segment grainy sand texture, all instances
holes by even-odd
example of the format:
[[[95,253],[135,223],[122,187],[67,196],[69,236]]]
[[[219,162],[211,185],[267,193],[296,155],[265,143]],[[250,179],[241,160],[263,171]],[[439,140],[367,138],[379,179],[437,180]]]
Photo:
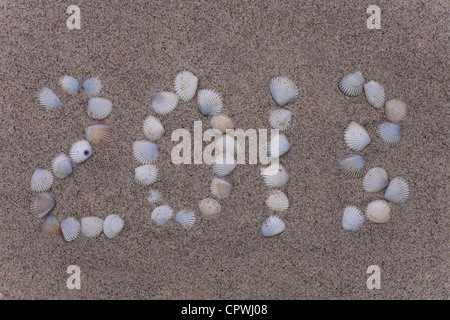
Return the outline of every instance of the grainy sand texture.
[[[258,1],[0,1],[0,166],[0,291],[5,299],[449,299],[448,131],[449,117],[449,1]],[[172,90],[176,74],[187,69],[199,77],[199,89],[212,89],[220,93],[224,102],[223,113],[233,118],[237,128],[270,128],[268,118],[270,111],[278,108],[269,91],[270,78],[281,75],[291,78],[299,87],[299,97],[284,108],[293,111],[292,129],[285,134],[293,146],[280,160],[290,174],[290,181],[281,189],[289,197],[290,209],[280,214],[287,229],[275,238],[265,238],[260,234],[263,221],[273,213],[264,203],[269,191],[259,174],[261,165],[240,165],[225,179],[235,186],[230,197],[221,201],[221,214],[207,218],[199,216],[198,201],[212,196],[209,187],[214,175],[210,165],[174,165],[171,160],[171,132],[182,127],[192,132],[194,121],[202,120],[204,129],[210,128],[209,118],[199,113],[196,100],[181,102],[173,112],[159,117],[167,132],[158,142],[160,179],[151,187],[139,186],[134,180],[134,169],[139,165],[132,156],[132,142],[144,139],[142,124],[147,115],[156,115],[150,106],[153,93]],[[113,101],[113,113],[103,121],[114,129],[109,143],[94,148],[94,156],[74,167],[72,176],[55,180],[49,191],[57,202],[52,214],[59,218],[119,215],[125,220],[125,227],[116,239],[79,237],[68,243],[61,236],[51,237],[42,232],[42,221],[32,217],[29,208],[31,199],[30,180],[35,168],[51,169],[51,160],[60,152],[68,153],[72,143],[83,138],[84,127],[99,122],[87,117],[87,95],[82,89],[74,98],[62,91],[57,80],[67,73],[82,82],[93,75],[100,78],[104,87],[99,95]],[[361,231],[344,232],[341,225],[344,206],[354,205],[364,211],[370,201],[383,198],[383,192],[369,194],[362,189],[362,179],[345,178],[337,164],[340,159],[353,152],[344,144],[343,131],[352,120],[365,125],[373,142],[362,151],[368,167],[382,166],[391,178],[402,176],[409,182],[411,193],[405,204],[391,204],[391,222],[381,225],[365,222]],[[348,98],[337,88],[342,76],[360,69],[367,81],[376,80],[385,88],[387,99],[398,98],[407,102],[408,116],[400,123],[403,137],[396,147],[383,143],[376,133],[376,126],[386,120],[384,110],[370,106],[363,95]],[[185,230],[173,219],[160,228],[149,218],[155,206],[146,201],[152,187],[160,191],[164,201],[176,211],[183,209],[196,210],[197,222],[191,230]],[[49,112],[38,104],[37,94],[42,87],[50,87],[61,99],[61,107]],[[381,30],[368,30],[366,8],[373,3],[381,8]],[[78,5],[81,10],[81,30],[69,30],[66,25],[68,5]],[[68,265],[78,265],[81,270],[81,290],[69,290],[66,285]],[[368,290],[366,270],[372,264],[381,268],[381,290]]]

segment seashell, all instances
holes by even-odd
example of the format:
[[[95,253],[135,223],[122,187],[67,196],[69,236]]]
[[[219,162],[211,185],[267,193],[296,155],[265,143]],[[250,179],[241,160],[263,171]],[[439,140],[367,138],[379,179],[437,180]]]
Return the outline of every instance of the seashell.
[[[93,238],[99,236],[101,233],[103,229],[103,223],[104,223],[103,219],[96,217],[85,217],[81,219],[81,231],[83,235],[89,238]]]
[[[143,132],[146,137],[151,141],[155,141],[157,140],[164,134],[165,130],[162,124],[159,119],[155,117],[150,115],[145,120],[143,126]]]
[[[271,138],[271,140],[268,145],[268,151],[271,158],[276,159],[283,155],[289,150],[291,145],[290,144],[287,138],[284,134],[278,134]]]
[[[232,136],[227,134],[224,134],[218,138],[218,139],[214,141],[217,154],[222,154],[229,153],[230,155],[234,155],[234,153],[237,148],[237,146],[238,142]],[[217,149],[221,146],[221,152]]]
[[[158,190],[154,189],[153,188],[150,192],[149,197],[146,199],[151,203],[155,204],[159,201],[160,197],[160,194]]]
[[[175,90],[180,99],[181,100],[186,102],[192,99],[196,92],[198,84],[198,78],[192,73],[188,71],[181,71],[176,77],[174,83]]]
[[[287,210],[289,206],[289,201],[287,197],[283,192],[279,190],[274,190],[269,196],[266,200],[265,203],[269,208],[275,211],[279,211],[279,212]]]
[[[111,136],[111,127],[108,125],[99,124],[95,124],[85,128],[85,138],[90,144],[97,145],[102,144],[107,142]]]
[[[362,212],[357,207],[353,206],[347,206],[344,210],[342,221],[342,226],[345,231],[355,231],[361,228],[362,225],[364,221],[364,216]]]
[[[45,109],[49,111],[52,110],[57,107],[60,106],[60,100],[52,90],[46,87],[39,92],[39,94],[38,98],[40,103]]]
[[[274,129],[283,130],[287,130],[291,124],[292,112],[288,110],[284,109],[279,109],[271,111],[269,119],[270,124]]]
[[[180,211],[175,215],[174,219],[178,222],[186,229],[188,229],[194,225],[196,220],[195,213],[190,211]]]
[[[339,163],[340,165],[344,174],[349,177],[354,178],[358,178],[362,176],[364,174],[365,170],[365,160],[363,156],[359,155],[349,155],[342,159]]]
[[[83,87],[87,94],[90,95],[95,95],[99,93],[101,91],[102,87],[101,81],[97,78],[95,77],[91,77],[83,82]]]
[[[364,85],[364,90],[366,98],[370,105],[374,106],[376,108],[380,108],[384,106],[385,102],[385,94],[384,90],[381,86],[381,85],[374,81],[370,81]]]
[[[105,219],[103,225],[103,232],[107,238],[114,238],[120,233],[124,226],[124,220],[120,218],[117,214],[109,214]]]
[[[220,199],[227,198],[231,193],[233,188],[232,184],[231,184],[224,180],[216,178],[215,177],[212,181],[211,186],[210,188],[213,195]]]
[[[152,212],[151,215],[151,219],[155,221],[158,225],[162,225],[164,224],[172,217],[173,211],[170,207],[166,205],[156,207]]]
[[[397,123],[404,119],[406,115],[407,111],[406,105],[402,100],[396,99],[390,99],[392,100],[388,100],[385,104],[385,111],[387,119],[392,122]]]
[[[52,160],[52,170],[54,175],[59,178],[64,178],[71,174],[72,172],[72,167],[71,162],[69,157],[63,153],[61,153]]]
[[[339,87],[343,93],[349,96],[356,96],[360,95],[363,91],[364,87],[364,79],[362,73],[358,71],[351,74],[349,74],[343,77],[339,83]]]
[[[135,181],[140,184],[146,186],[150,185],[157,181],[158,175],[158,168],[154,165],[142,165],[142,166],[135,168]]]
[[[158,156],[158,146],[152,142],[142,140],[138,141],[133,142],[133,154],[135,158],[139,163],[144,164],[151,164],[155,162]]]
[[[388,177],[387,173],[383,168],[379,167],[375,167],[375,168],[370,169],[366,174],[363,179],[363,187],[365,191],[370,192],[378,192],[385,188],[388,184]]]
[[[389,184],[385,192],[384,198],[394,203],[399,203],[404,201],[408,198],[410,190],[407,182],[404,178],[400,177],[395,177],[397,178],[392,179]]]
[[[226,133],[226,130],[230,129],[234,129],[234,123],[232,119],[227,116],[222,114],[218,114],[213,116],[210,121],[212,128],[220,130],[222,133]]]
[[[50,214],[48,214],[45,218],[42,227],[43,232],[44,232],[49,235],[55,235],[59,234],[61,230],[60,225],[58,219],[54,216]]]
[[[48,190],[51,186],[53,182],[53,176],[50,171],[43,169],[37,168],[33,174],[30,183],[31,191],[40,192],[42,192]]]
[[[52,210],[55,204],[54,200],[50,194],[46,192],[42,193],[41,193],[34,197],[30,205],[30,210],[33,215],[37,218],[41,218],[43,217]]]
[[[219,202],[217,200],[210,198],[205,198],[199,202],[199,208],[201,213],[205,216],[210,216],[218,214],[221,210],[221,206]]]
[[[156,113],[161,115],[169,113],[175,109],[178,103],[178,96],[175,94],[171,92],[159,92],[153,95],[152,105],[153,109]]]
[[[92,154],[93,153],[90,145],[88,141],[86,140],[81,140],[72,144],[69,155],[71,159],[74,163],[78,164],[88,159]]]
[[[285,185],[288,181],[289,180],[289,176],[287,172],[281,164],[273,164],[269,166],[261,169],[261,174],[267,186],[272,187],[281,187]]]
[[[272,79],[270,83],[270,90],[273,97],[277,104],[282,107],[286,105],[287,103],[291,102],[298,97],[298,89],[294,82],[288,78],[283,76],[279,76]]]
[[[77,238],[81,230],[81,226],[79,221],[76,219],[72,217],[66,219],[61,221],[61,229],[65,240],[69,242],[69,241],[73,241],[76,237]]]
[[[67,75],[62,77],[59,80],[59,82],[62,88],[65,92],[74,96],[77,94],[80,87],[78,80],[73,77]]]
[[[382,200],[376,200],[369,203],[366,209],[366,215],[369,220],[375,223],[387,223],[390,219],[390,207],[388,203],[386,201]]]
[[[384,142],[390,144],[395,144],[399,142],[401,138],[401,129],[399,125],[393,123],[387,122],[386,122],[379,124],[377,127],[377,132],[380,137],[383,141]]]
[[[279,217],[272,215],[262,224],[262,235],[265,237],[271,237],[277,235],[281,233],[285,230],[285,224]]]
[[[345,142],[350,149],[354,150],[359,151],[365,148],[371,141],[371,140],[367,132],[363,126],[353,121],[348,126],[345,131],[344,138]]]
[[[215,159],[215,161],[213,165],[213,170],[216,175],[220,177],[223,177],[229,174],[236,168],[237,164],[236,160],[235,160],[233,155],[226,153],[227,154],[218,155]]]
[[[201,89],[200,91],[199,89],[197,100],[198,98],[199,109],[202,114],[206,116],[209,115],[215,115],[219,113],[223,107],[223,104],[221,96],[214,91],[212,90],[205,89]]]
[[[90,117],[97,120],[101,120],[109,116],[112,110],[112,102],[106,98],[94,97],[95,98],[90,98],[88,101],[88,107],[87,112],[89,117]]]

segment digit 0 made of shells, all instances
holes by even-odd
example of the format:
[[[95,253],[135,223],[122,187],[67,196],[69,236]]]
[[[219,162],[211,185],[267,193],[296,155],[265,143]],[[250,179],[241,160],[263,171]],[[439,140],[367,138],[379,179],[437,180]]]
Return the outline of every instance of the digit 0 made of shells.
[[[284,76],[279,76],[272,79],[270,83],[270,90],[273,97],[277,104],[282,107],[296,99],[298,96],[298,89],[294,82],[290,79]]]
[[[109,214],[105,219],[103,225],[103,233],[104,233],[106,237],[111,239],[116,237],[122,230],[124,226],[125,222],[124,221],[121,217],[116,214]]]
[[[378,192],[382,190],[387,186],[389,182],[388,179],[388,175],[386,171],[382,168],[380,167],[374,167],[367,172],[363,179],[363,187],[366,192]]]
[[[370,81],[364,85],[364,90],[366,98],[370,105],[374,106],[376,108],[380,108],[384,106],[385,102],[385,93],[383,87],[378,83],[374,81]]]
[[[151,215],[151,219],[156,222],[157,225],[160,226],[164,224],[171,218],[173,214],[173,210],[167,205],[157,206],[152,212]]]
[[[217,200],[210,198],[204,198],[206,199],[202,199],[199,203],[199,209],[202,214],[202,215],[206,217],[215,215],[220,213],[221,209],[221,205],[220,204]]]
[[[95,124],[85,128],[85,138],[90,144],[97,145],[103,144],[107,142],[110,138],[111,136],[111,127],[108,125],[99,124]]]
[[[61,103],[60,100],[54,92],[50,89],[46,87],[40,90],[38,97],[39,101],[39,102],[45,109],[49,111],[54,109],[60,106]]]
[[[395,177],[397,178],[392,179],[389,184],[386,190],[384,195],[385,199],[386,199],[394,203],[400,203],[405,201],[409,196],[410,190],[409,191],[409,186],[407,182],[404,178],[400,177]]]
[[[394,123],[397,123],[403,120],[406,116],[407,111],[406,104],[402,100],[396,99],[390,99],[392,100],[388,100],[385,104],[385,110],[386,116],[388,120]]]
[[[347,127],[344,134],[344,138],[345,142],[349,148],[356,151],[360,151],[364,149],[371,141],[369,135],[363,126],[353,121]]]
[[[197,90],[198,82],[198,78],[192,72],[188,71],[183,71],[178,73],[175,79],[174,84],[175,90],[180,99],[185,102],[190,101],[194,97]]]
[[[65,75],[59,79],[59,84],[60,84],[63,91],[74,96],[77,94],[80,88],[80,85],[77,79],[73,77]]]
[[[273,110],[270,114],[269,121],[272,128],[277,129],[281,131],[286,130],[290,127],[292,116],[292,112],[288,110],[284,109],[276,109],[278,110]]]
[[[181,224],[185,229],[189,229],[190,228],[195,224],[196,220],[195,213],[190,211],[186,211],[182,210],[177,213],[174,218],[177,222]]]
[[[30,185],[31,191],[37,192],[41,192],[46,191],[50,188],[53,182],[53,176],[51,172],[47,170],[43,169],[37,168],[33,174],[31,178]]]
[[[288,181],[289,179],[289,175],[285,169],[281,164],[276,163],[261,169],[261,174],[266,185],[270,187],[281,187],[285,185]]]
[[[72,161],[77,164],[81,163],[86,160],[93,154],[92,149],[88,141],[86,140],[81,140],[72,144],[69,155]]]
[[[362,212],[357,207],[353,206],[347,206],[344,210],[342,221],[342,226],[345,231],[354,231],[358,230],[362,227],[364,220],[364,216]]]
[[[83,82],[83,88],[88,95],[95,95],[99,93],[101,91],[102,87],[101,81],[96,77],[91,77]]]
[[[353,178],[358,178],[362,176],[364,174],[365,170],[365,160],[363,156],[359,155],[349,155],[342,159],[339,163],[343,173],[348,177]]]
[[[355,72],[347,75],[343,77],[339,83],[339,87],[343,93],[349,96],[356,96],[360,95],[363,91],[364,87],[364,78],[361,72],[359,70]]]
[[[205,116],[210,115],[216,115],[222,110],[223,106],[223,102],[221,96],[213,90],[204,89],[199,90],[197,98],[198,102],[198,107],[201,114]]]
[[[151,164],[155,162],[158,157],[158,146],[154,143],[149,141],[141,140],[139,141],[135,141],[133,144],[133,154],[136,160],[137,161],[141,164]]]
[[[178,101],[178,95],[175,94],[171,92],[158,92],[153,95],[152,102],[152,107],[155,112],[160,115],[162,115],[167,114],[171,112],[177,107]]]
[[[261,230],[263,236],[266,237],[271,237],[277,235],[281,233],[285,230],[285,224],[279,217],[272,215],[267,220],[263,222]]]
[[[389,205],[386,201],[382,200],[376,200],[369,203],[366,209],[366,215],[368,219],[372,222],[377,223],[385,223],[389,222],[390,218],[390,210],[391,210]]]

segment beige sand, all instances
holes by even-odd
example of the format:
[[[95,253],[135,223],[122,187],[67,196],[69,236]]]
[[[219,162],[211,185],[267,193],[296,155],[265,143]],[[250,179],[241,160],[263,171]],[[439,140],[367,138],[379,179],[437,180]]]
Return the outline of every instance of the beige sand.
[[[123,1],[51,1],[1,1],[0,6],[1,51],[0,88],[1,153],[0,206],[0,291],[6,299],[416,299],[449,299],[448,192],[448,80],[449,6],[447,1],[378,1],[382,11],[382,30],[366,29],[366,5],[357,0],[333,2],[323,1],[160,1],[122,5]],[[146,200],[150,188],[137,185],[133,179],[135,163],[131,151],[133,141],[144,138],[141,129],[144,118],[153,112],[150,106],[151,96],[159,90],[172,90],[176,74],[185,68],[199,76],[199,87],[217,90],[225,100],[224,112],[235,119],[237,128],[268,128],[268,111],[277,108],[267,87],[272,76],[287,75],[299,85],[300,97],[286,108],[294,112],[293,128],[287,135],[293,147],[281,160],[292,176],[284,190],[292,204],[283,216],[287,226],[284,234],[267,240],[260,235],[261,224],[271,213],[263,203],[268,191],[259,175],[259,166],[240,166],[226,179],[236,186],[229,199],[222,201],[222,213],[213,219],[200,219],[191,231],[185,231],[174,221],[159,229],[149,219],[153,208]],[[99,76],[105,85],[101,95],[114,101],[113,114],[104,121],[115,128],[110,143],[94,149],[95,155],[83,164],[74,166],[74,174],[64,180],[56,179],[50,191],[58,203],[52,212],[57,218],[93,216],[105,217],[113,212],[123,217],[127,224],[117,239],[79,237],[71,243],[41,233],[41,222],[31,216],[29,178],[37,167],[50,168],[52,158],[60,152],[68,152],[71,144],[83,137],[83,128],[95,122],[86,115],[87,97],[83,91],[73,98],[62,92],[57,79],[66,73],[82,81],[91,76]],[[402,175],[410,182],[411,194],[406,203],[392,206],[392,221],[384,226],[366,223],[360,232],[345,233],[340,226],[344,207],[350,203],[364,210],[369,201],[382,198],[383,193],[369,194],[362,191],[362,179],[346,179],[335,164],[349,151],[343,140],[344,127],[353,119],[367,127],[373,142],[362,152],[369,167],[383,166],[391,178]],[[161,118],[167,132],[159,142],[161,179],[154,185],[174,209],[196,209],[198,200],[210,196],[209,185],[213,177],[212,168],[206,165],[174,166],[170,160],[170,133],[181,126],[192,130],[193,121],[202,119],[204,127],[209,128],[209,118],[201,117],[195,100],[180,104],[174,112]],[[337,85],[343,75],[360,69],[367,80],[377,80],[385,87],[388,98],[400,98],[408,103],[408,117],[401,123],[403,136],[399,146],[387,146],[375,135],[376,125],[385,120],[384,112],[369,106],[363,95],[352,99],[343,95]],[[62,100],[61,108],[49,113],[37,104],[36,94],[45,85],[53,89]],[[82,11],[81,31],[66,29],[67,5],[79,4]],[[81,290],[66,289],[66,268],[73,264],[81,267]],[[368,265],[380,265],[382,290],[369,291],[366,286]]]

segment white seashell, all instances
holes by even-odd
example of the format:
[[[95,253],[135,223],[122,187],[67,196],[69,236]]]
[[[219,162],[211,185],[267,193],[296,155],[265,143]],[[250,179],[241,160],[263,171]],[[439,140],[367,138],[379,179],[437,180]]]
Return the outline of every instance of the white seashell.
[[[224,180],[216,178],[215,177],[212,181],[211,186],[210,188],[213,195],[220,199],[227,198],[231,193],[233,188],[232,184],[231,184]]]
[[[91,77],[83,82],[83,87],[87,94],[90,95],[95,95],[99,93],[101,91],[102,87],[101,81],[97,78],[95,77]]]
[[[345,142],[350,149],[354,150],[359,151],[365,148],[371,141],[371,140],[367,132],[363,126],[353,121],[348,126],[345,131],[344,138]]]
[[[60,233],[61,231],[60,225],[58,219],[54,216],[50,214],[48,214],[45,218],[42,227],[43,232],[49,235],[56,235]]]
[[[194,212],[186,211],[180,211],[175,215],[174,219],[178,222],[186,229],[188,229],[192,227],[195,223],[196,219],[195,214]]]
[[[47,110],[52,110],[57,107],[60,106],[60,100],[52,90],[46,87],[39,92],[39,94],[38,98],[41,105]]]
[[[279,106],[284,106],[298,97],[298,89],[294,82],[288,78],[283,76],[279,76],[272,79],[270,83],[270,90],[274,99]]]
[[[237,149],[237,146],[238,142],[232,136],[227,134],[224,134],[221,136],[214,142],[217,154],[222,154],[229,153],[230,155],[234,155],[234,153]],[[219,147],[221,147],[221,152],[219,151]]]
[[[159,191],[155,189],[151,189],[150,192],[149,197],[146,199],[151,203],[156,204],[159,200],[161,196],[160,195]]]
[[[226,130],[230,129],[234,129],[234,123],[232,119],[227,116],[222,114],[218,114],[213,116],[210,121],[212,128],[220,130],[222,133],[226,133]]]
[[[269,155],[271,158],[276,159],[283,155],[289,150],[291,146],[287,138],[284,134],[279,134],[272,137],[272,138],[268,145],[268,149]]]
[[[223,107],[223,104],[221,96],[214,91],[212,90],[205,89],[201,89],[200,91],[199,89],[197,100],[198,98],[198,106],[201,113],[206,116],[209,115],[215,115],[219,113]]]
[[[366,215],[369,220],[375,223],[387,223],[390,219],[390,207],[388,203],[386,201],[382,200],[376,200],[369,203],[366,209]]]
[[[402,100],[396,99],[390,99],[392,100],[388,100],[385,104],[385,111],[387,119],[392,122],[397,123],[404,119],[406,115],[407,111],[406,105]]]
[[[151,219],[155,221],[158,225],[162,225],[164,224],[172,217],[173,211],[170,207],[166,205],[156,207],[152,212],[151,215]]]
[[[40,192],[42,192],[48,190],[51,186],[53,182],[53,176],[50,171],[43,169],[37,168],[33,174],[30,183],[31,191]]]
[[[339,87],[343,93],[349,96],[356,96],[360,95],[363,91],[364,87],[364,79],[362,73],[358,71],[351,74],[349,74],[343,77],[339,84]]]
[[[93,97],[95,98],[90,98],[88,101],[88,108],[87,110],[88,116],[92,118],[97,120],[101,120],[109,116],[112,110],[112,102],[109,100],[105,98]]]
[[[76,219],[72,217],[66,219],[61,221],[61,229],[65,240],[69,242],[69,241],[73,241],[76,237],[77,238],[81,230],[81,226],[79,221]]]
[[[90,145],[88,141],[86,140],[81,140],[72,144],[69,155],[71,159],[74,163],[78,164],[88,159],[92,154],[93,153]]]
[[[175,109],[178,103],[178,96],[175,94],[171,92],[159,92],[153,95],[152,106],[154,110],[156,113],[161,115],[169,113]]]
[[[187,102],[193,98],[197,90],[198,82],[198,78],[192,73],[188,71],[181,71],[176,77],[174,83],[175,90],[180,99],[181,100]]]
[[[289,180],[289,176],[287,172],[284,167],[280,164],[273,164],[269,166],[261,169],[261,174],[267,186],[272,187],[281,187],[285,185],[288,181]]]
[[[218,155],[215,159],[215,161],[213,165],[213,170],[216,175],[220,177],[223,177],[229,174],[236,168],[237,164],[236,160],[235,160],[233,155],[226,153],[227,154]]]
[[[386,199],[394,203],[399,203],[404,201],[408,198],[410,190],[409,191],[409,186],[407,182],[404,178],[400,177],[395,177],[397,178],[392,179],[389,184],[386,190],[384,195],[385,199]]]
[[[122,219],[116,214],[109,214],[105,219],[103,225],[103,232],[107,238],[114,238],[121,232],[123,228],[125,223],[123,219]]]
[[[107,142],[111,136],[111,127],[108,125],[99,124],[95,124],[85,128],[85,138],[90,144],[97,145],[102,144]]]
[[[140,184],[146,186],[150,185],[157,181],[158,175],[158,168],[154,165],[142,165],[142,166],[135,168],[135,181]]]
[[[401,138],[401,129],[399,125],[392,123],[389,122],[385,122],[380,124],[377,126],[377,132],[380,137],[382,141],[388,144],[395,144],[399,142]]]
[[[359,178],[360,177],[364,174],[365,170],[365,160],[363,156],[359,155],[349,155],[342,159],[339,163],[340,165],[344,174],[349,177],[355,178]]]
[[[366,174],[363,179],[363,187],[366,192],[378,192],[385,188],[388,184],[388,177],[387,173],[383,168],[379,167],[375,167],[375,168],[370,169]]]
[[[344,210],[342,221],[342,226],[345,231],[355,231],[361,228],[362,225],[364,221],[364,217],[363,213],[359,209],[354,206],[347,206]]]
[[[287,197],[283,192],[279,190],[274,190],[269,196],[266,200],[265,203],[269,208],[275,211],[279,211],[279,212],[287,210],[289,206],[289,201]]]
[[[59,178],[64,178],[71,174],[72,172],[72,167],[71,162],[69,157],[63,153],[61,153],[52,160],[52,170],[54,175]]]
[[[285,224],[279,217],[272,215],[262,224],[262,235],[265,237],[271,237],[277,235],[281,233],[285,230]]]
[[[159,119],[155,117],[150,115],[145,120],[143,126],[143,132],[146,137],[151,141],[155,141],[157,140],[164,134],[165,130],[162,124]]]
[[[275,129],[282,130],[286,130],[290,127],[292,115],[292,112],[288,110],[284,109],[276,109],[278,110],[273,110],[270,114],[269,121],[271,126]]]
[[[210,198],[205,198],[199,202],[199,208],[201,213],[205,216],[210,216],[218,214],[221,210],[221,206],[219,202],[217,200]]]
[[[42,218],[52,210],[55,204],[54,200],[50,194],[46,192],[42,193],[41,193],[34,197],[30,205],[30,210],[33,215],[37,218]]]
[[[385,102],[385,94],[384,90],[381,86],[381,85],[374,81],[370,81],[364,85],[364,90],[366,98],[370,105],[374,106],[376,108],[380,108],[384,106]]]
[[[59,80],[59,82],[62,88],[65,92],[74,96],[77,94],[80,87],[78,80],[73,77],[67,75],[62,77]]]
[[[138,141],[133,142],[133,153],[135,158],[139,163],[144,164],[151,164],[155,162],[158,156],[158,146],[152,142],[142,140]]]
[[[83,235],[89,238],[93,238],[99,236],[101,233],[103,229],[103,223],[104,223],[103,219],[96,217],[85,217],[81,219],[81,231]]]

